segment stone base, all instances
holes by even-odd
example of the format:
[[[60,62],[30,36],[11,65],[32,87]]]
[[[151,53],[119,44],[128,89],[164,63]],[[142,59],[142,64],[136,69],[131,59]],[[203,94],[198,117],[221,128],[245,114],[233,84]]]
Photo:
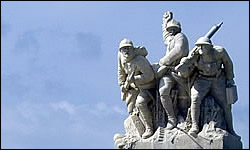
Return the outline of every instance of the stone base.
[[[179,128],[176,128],[170,131],[163,128],[159,128],[151,139],[152,140],[141,140],[134,143],[134,149],[242,149],[242,143],[238,137],[235,137],[225,131],[223,134],[216,134],[219,136],[208,138],[201,134],[198,134],[197,138],[191,136],[186,132]]]
[[[136,115],[131,115],[124,121],[124,125],[126,133],[127,134],[141,137],[144,132],[145,132],[145,128],[140,118]]]
[[[230,134],[226,131],[226,122],[224,118],[224,113],[213,97],[207,96],[201,105],[200,122],[199,129],[201,130],[196,138],[188,134],[191,127],[191,112],[189,108],[185,121],[182,117],[177,117],[178,121],[177,127],[171,130],[166,130],[163,126],[165,123],[165,113],[159,113],[156,115],[154,115],[154,121],[155,131],[153,135],[147,139],[142,139],[141,136],[144,132],[145,128],[142,121],[138,115],[131,115],[124,121],[124,125],[126,134],[114,134],[114,144],[115,148],[124,149],[242,149],[242,143],[240,137],[236,135],[234,136]],[[155,108],[156,112],[162,112],[160,107]]]

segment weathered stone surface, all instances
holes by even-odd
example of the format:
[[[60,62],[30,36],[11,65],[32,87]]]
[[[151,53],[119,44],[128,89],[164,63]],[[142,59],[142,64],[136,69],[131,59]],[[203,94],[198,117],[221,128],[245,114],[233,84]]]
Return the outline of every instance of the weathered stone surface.
[[[181,129],[176,128],[171,131],[168,131],[163,128],[160,127],[150,141],[141,140],[135,143],[134,149],[139,149],[242,149],[242,144],[240,140],[240,139],[229,134],[224,130],[221,135],[216,137],[217,138],[211,137],[212,138],[203,137],[202,134],[198,134],[197,138],[191,137],[188,133]]]
[[[125,130],[127,134],[142,137],[140,136],[144,133],[145,129],[145,128],[142,122],[138,116],[136,115],[130,115],[124,122],[124,124]]]
[[[225,120],[223,117],[223,111],[214,99],[213,97],[207,96],[201,105],[201,120],[200,126],[202,127],[197,137],[194,137],[188,134],[190,127],[190,111],[186,119],[186,120],[178,123],[177,127],[171,130],[167,130],[163,127],[158,127],[155,132],[153,136],[147,139],[142,139],[140,135],[145,130],[138,116],[130,116],[126,119],[124,124],[126,130],[126,134],[122,135],[116,135],[114,136],[115,148],[126,149],[242,149],[242,143],[240,137],[233,136],[225,130]],[[116,139],[115,137],[120,137]]]

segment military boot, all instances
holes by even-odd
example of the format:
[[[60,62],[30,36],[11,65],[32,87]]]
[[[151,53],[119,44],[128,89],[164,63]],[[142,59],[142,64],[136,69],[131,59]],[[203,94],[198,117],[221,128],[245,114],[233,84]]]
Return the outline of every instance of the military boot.
[[[199,127],[197,123],[192,122],[192,126],[188,133],[188,134],[194,136],[192,137],[197,137],[197,133],[199,132]]]
[[[199,121],[200,111],[200,107],[196,107],[196,105],[191,105],[191,114],[192,126],[188,133],[189,134],[195,137],[197,137],[197,133],[199,132]]]
[[[142,135],[142,138],[145,139],[151,136],[152,134],[153,136],[153,124],[152,115],[149,109],[146,105],[140,105],[139,108],[139,112],[140,110],[141,117],[145,126],[145,131]]]
[[[146,139],[153,135],[153,129],[149,127],[147,127],[145,131],[142,135],[142,138],[145,139]]]
[[[175,116],[173,108],[172,100],[168,95],[164,95],[162,96],[161,97],[161,101],[164,108],[166,112],[168,119],[167,125],[166,128],[168,130],[174,129],[172,128],[176,127],[177,123],[177,120]]]

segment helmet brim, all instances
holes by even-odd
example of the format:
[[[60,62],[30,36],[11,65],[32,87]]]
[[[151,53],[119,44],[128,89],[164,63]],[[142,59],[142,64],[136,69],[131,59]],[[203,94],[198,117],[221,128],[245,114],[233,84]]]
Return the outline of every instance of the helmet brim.
[[[133,45],[129,44],[123,44],[118,48],[122,49],[120,48],[127,47],[133,47]]]
[[[166,29],[169,30],[171,28],[180,29],[180,26],[174,25],[170,25],[172,26],[167,26]]]
[[[196,42],[195,45],[213,45],[211,43],[207,42]]]

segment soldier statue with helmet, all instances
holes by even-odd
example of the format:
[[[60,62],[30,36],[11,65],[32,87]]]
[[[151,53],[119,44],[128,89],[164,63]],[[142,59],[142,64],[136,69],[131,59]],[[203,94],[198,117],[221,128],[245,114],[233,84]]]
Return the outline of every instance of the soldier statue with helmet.
[[[224,111],[224,115],[226,123],[226,130],[234,136],[238,137],[233,128],[233,124],[231,108],[231,104],[235,102],[238,98],[234,96],[226,96],[229,92],[225,89],[231,89],[227,87],[234,87],[234,79],[233,64],[231,59],[226,50],[222,47],[213,45],[210,39],[211,37],[218,29],[222,24],[222,22],[212,28],[205,36],[199,38],[195,44],[195,48],[190,52],[188,56],[183,58],[180,64],[175,68],[181,76],[186,77],[191,76],[192,72],[196,72],[196,76],[192,85],[191,90],[191,118],[192,124],[189,134],[196,137],[199,129],[200,105],[207,94],[210,93],[221,107]],[[234,98],[234,102],[229,102],[229,99],[231,99]]]
[[[149,137],[153,134],[153,124],[152,113],[148,107],[148,103],[152,100],[153,96],[152,96],[155,86],[155,81],[154,72],[149,61],[145,57],[147,54],[145,47],[134,47],[132,41],[127,39],[123,39],[120,43],[118,55],[118,78],[121,89],[122,100],[126,100],[127,105],[129,114],[133,115],[135,106],[138,109],[145,127],[145,132],[142,134],[142,138],[145,139]]]
[[[158,70],[159,88],[160,99],[168,118],[166,128],[170,130],[174,128],[177,124],[177,117],[174,109],[173,102],[173,97],[171,93],[176,86],[177,83],[175,79],[172,74],[175,72],[174,67],[178,65],[182,57],[187,56],[189,51],[188,39],[187,38],[181,31],[181,24],[173,18],[173,16],[172,12],[167,11],[163,16],[162,32],[164,44],[166,45],[166,52],[165,56],[160,59],[159,63],[160,67]],[[185,114],[181,114],[185,116],[188,108],[187,104],[188,98],[186,91],[182,88],[181,87],[178,91],[178,102],[178,106],[180,109]]]

